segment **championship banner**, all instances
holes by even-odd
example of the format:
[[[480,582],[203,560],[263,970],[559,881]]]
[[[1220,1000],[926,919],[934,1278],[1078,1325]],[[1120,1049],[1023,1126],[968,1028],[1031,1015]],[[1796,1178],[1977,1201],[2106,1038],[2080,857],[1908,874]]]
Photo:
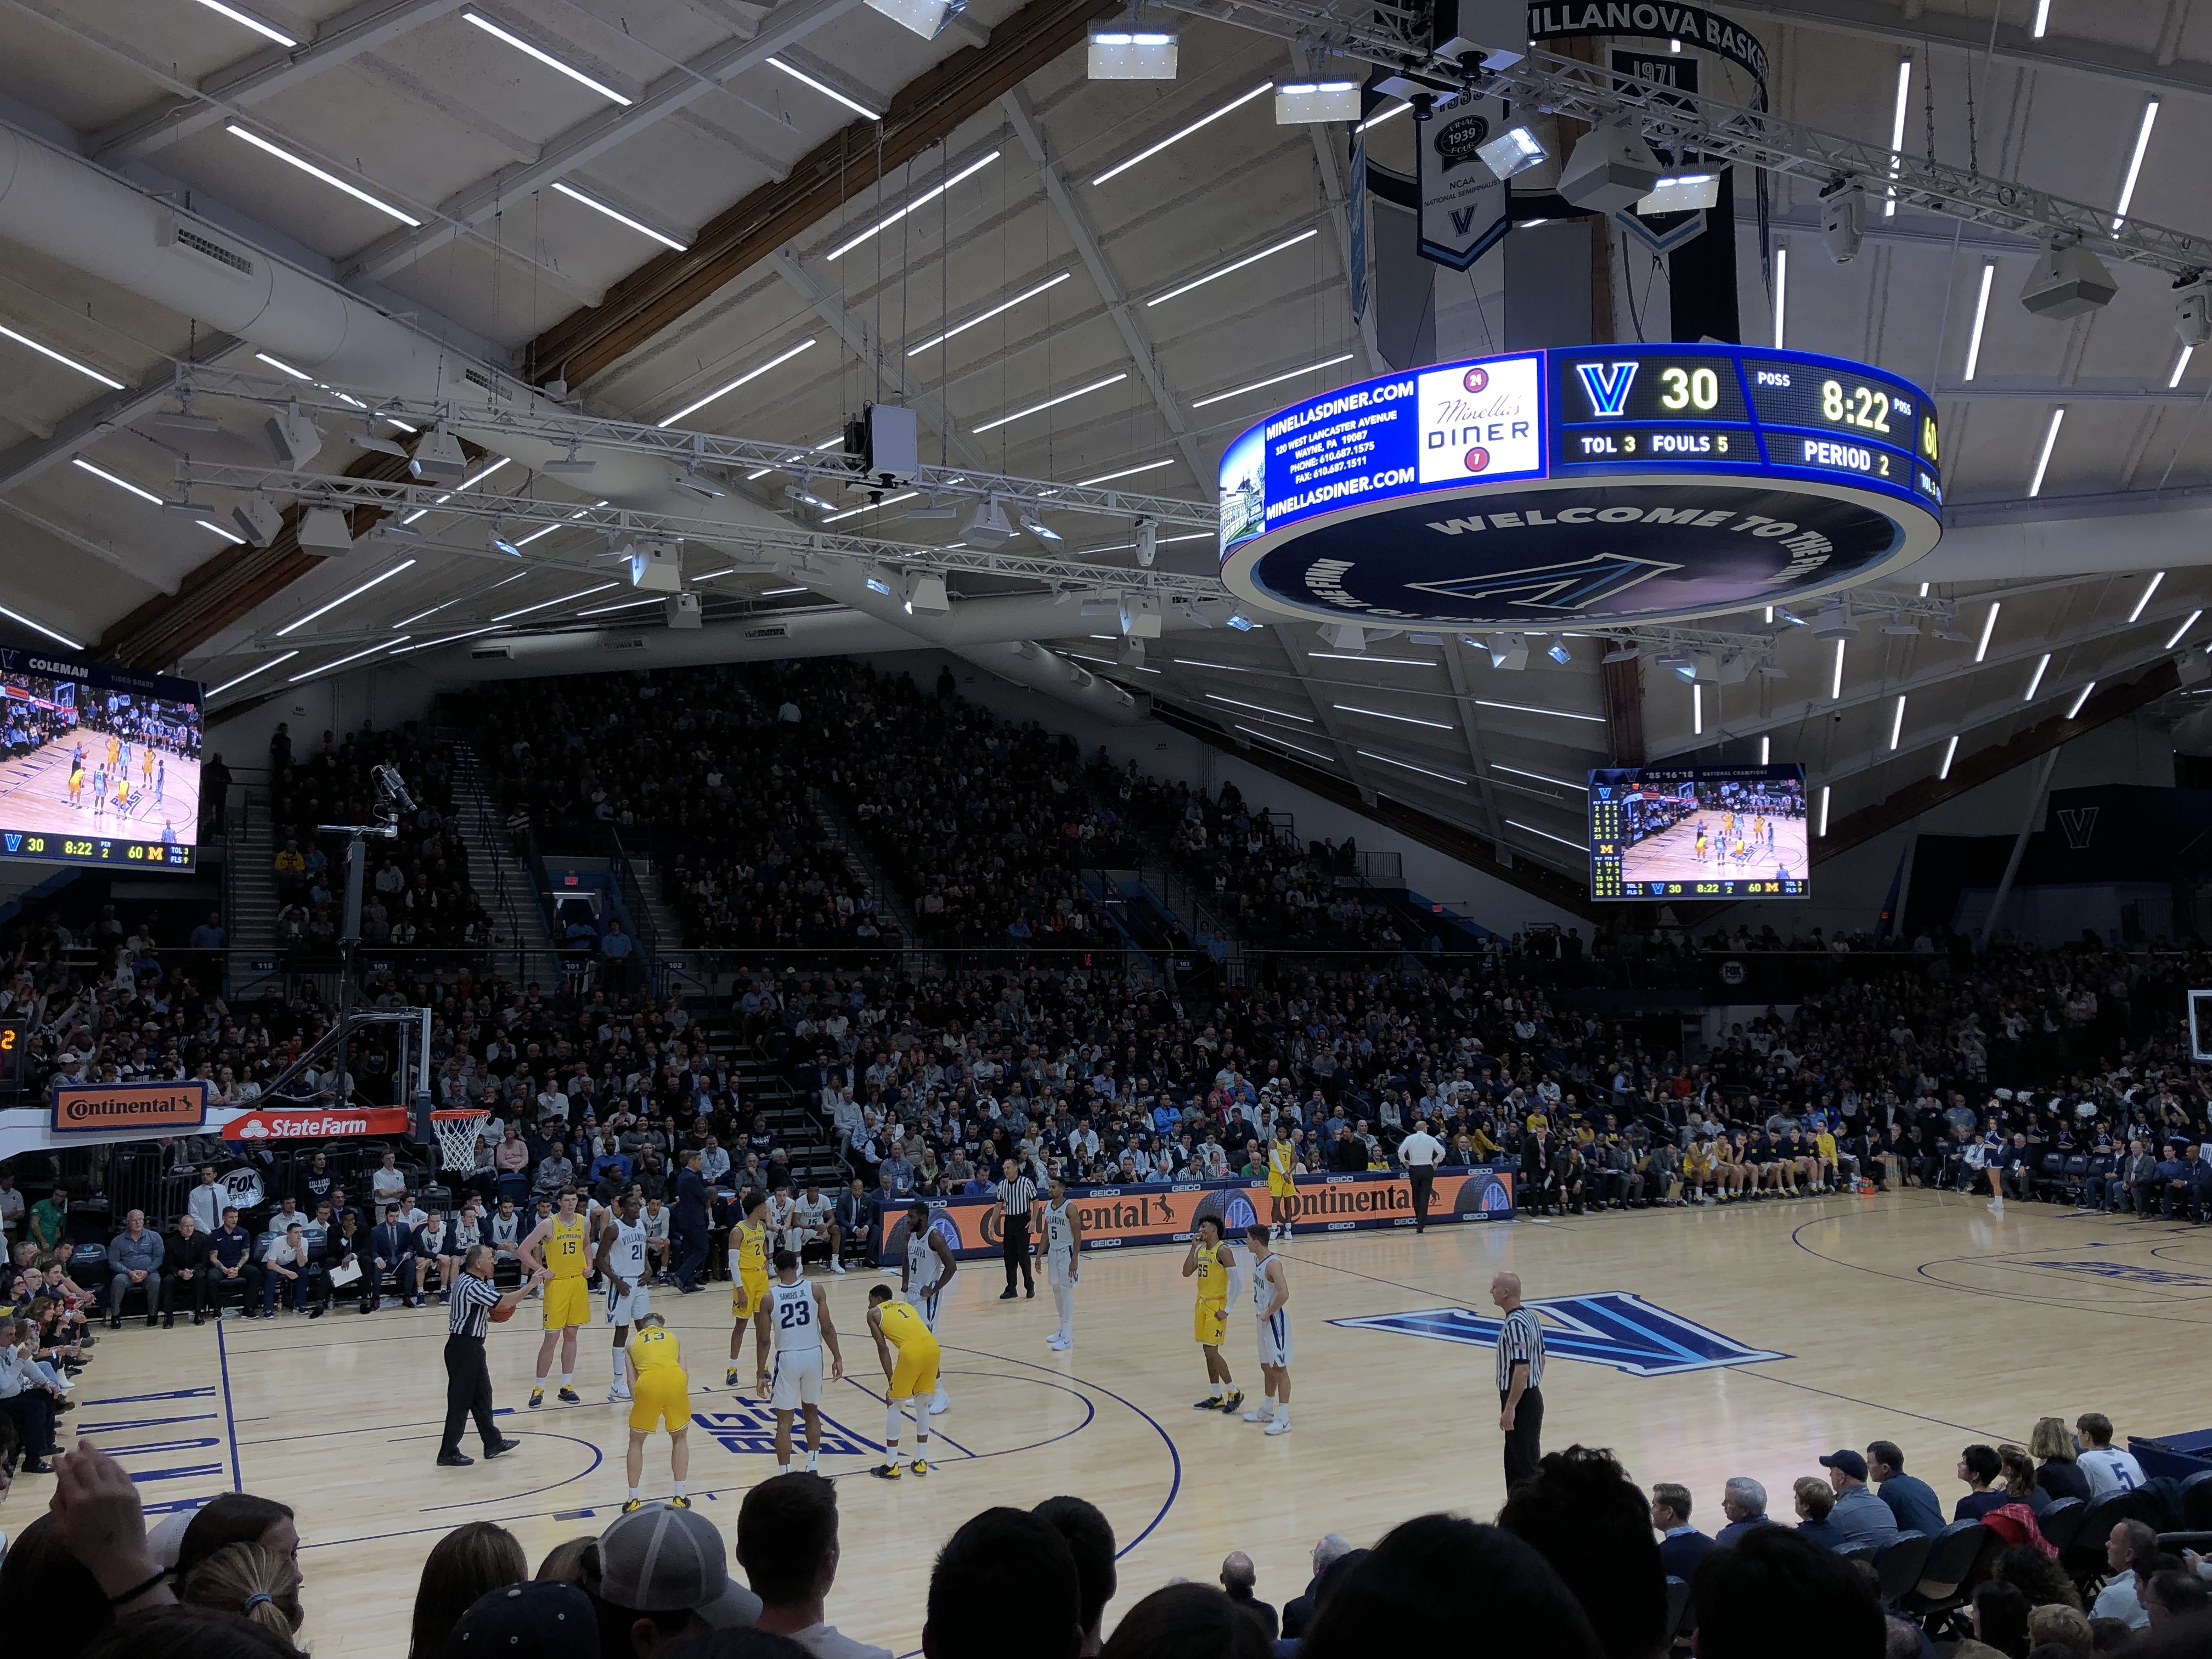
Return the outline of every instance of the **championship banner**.
[[[241,1113],[222,1127],[222,1139],[234,1141],[319,1139],[350,1136],[402,1135],[410,1133],[410,1114],[404,1108],[309,1109],[256,1109]]]
[[[1270,1215],[1265,1180],[1069,1188],[1088,1250],[1188,1242],[1200,1218],[1212,1215],[1233,1237]],[[1366,1172],[1296,1177],[1297,1225],[1333,1231],[1413,1225],[1413,1183],[1403,1172]],[[1480,1167],[1437,1172],[1427,1218],[1431,1224],[1512,1219],[1516,1212],[1513,1172]],[[1003,1238],[995,1200],[980,1197],[929,1200],[933,1224],[957,1259],[997,1256]],[[903,1260],[908,1234],[905,1204],[878,1205],[872,1229],[873,1252],[878,1266],[895,1266]]]
[[[1510,127],[1507,106],[1502,100],[1488,97],[1461,100],[1417,125],[1417,174],[1419,201],[1419,253],[1455,271],[1465,271],[1510,228],[1508,189],[1477,153],[1480,146]]]
[[[53,1091],[51,1127],[57,1133],[97,1135],[113,1139],[198,1132],[205,1120],[211,1085],[198,1079],[181,1082],[105,1085],[56,1085]]]

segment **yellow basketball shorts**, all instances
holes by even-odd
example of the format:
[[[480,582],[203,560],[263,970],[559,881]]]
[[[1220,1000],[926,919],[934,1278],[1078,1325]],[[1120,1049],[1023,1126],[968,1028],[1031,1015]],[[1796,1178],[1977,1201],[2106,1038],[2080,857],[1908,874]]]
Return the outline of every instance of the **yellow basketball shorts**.
[[[893,1399],[933,1396],[937,1390],[941,1351],[936,1344],[922,1345],[909,1343],[900,1349],[887,1396]]]
[[[640,1374],[635,1382],[628,1426],[635,1431],[647,1431],[664,1425],[671,1433],[688,1426],[691,1417],[687,1375],[679,1369],[658,1368]]]
[[[1224,1338],[1226,1322],[1226,1301],[1200,1301],[1195,1304],[1194,1313],[1194,1333],[1195,1340],[1202,1346],[1218,1346]]]
[[[590,1292],[583,1275],[550,1279],[544,1286],[544,1328],[550,1331],[592,1323]]]
[[[755,1315],[763,1308],[768,1297],[769,1282],[766,1277],[745,1273],[732,1283],[732,1305],[733,1317],[743,1318]]]

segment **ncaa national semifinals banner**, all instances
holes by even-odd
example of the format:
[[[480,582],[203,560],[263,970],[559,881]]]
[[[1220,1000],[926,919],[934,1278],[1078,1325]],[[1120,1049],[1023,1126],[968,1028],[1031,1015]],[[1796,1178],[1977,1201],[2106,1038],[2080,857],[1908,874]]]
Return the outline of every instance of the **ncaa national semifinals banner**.
[[[1201,1218],[1219,1217],[1225,1231],[1235,1236],[1267,1214],[1266,1181],[1238,1179],[1225,1182],[1070,1188],[1069,1197],[1080,1219],[1086,1250],[1187,1242]],[[1405,1173],[1393,1171],[1297,1176],[1297,1225],[1334,1231],[1414,1224],[1412,1183]],[[1514,1218],[1514,1174],[1487,1167],[1439,1170],[1434,1183],[1427,1220],[1431,1224]],[[1000,1254],[1001,1230],[994,1198],[931,1199],[932,1223],[959,1260]],[[878,1266],[896,1266],[903,1257],[908,1235],[905,1203],[878,1204],[873,1226],[873,1253]]]

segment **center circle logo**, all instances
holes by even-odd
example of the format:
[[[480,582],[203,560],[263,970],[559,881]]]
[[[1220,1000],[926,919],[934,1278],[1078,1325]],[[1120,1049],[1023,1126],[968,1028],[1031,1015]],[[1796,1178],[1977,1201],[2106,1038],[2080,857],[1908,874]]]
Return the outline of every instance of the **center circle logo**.
[[[1486,449],[1479,447],[1467,451],[1464,459],[1464,465],[1468,472],[1479,472],[1486,470],[1492,458]]]
[[[1479,366],[1468,370],[1463,376],[1463,387],[1470,393],[1480,392],[1486,389],[1489,380],[1489,375],[1487,370]]]

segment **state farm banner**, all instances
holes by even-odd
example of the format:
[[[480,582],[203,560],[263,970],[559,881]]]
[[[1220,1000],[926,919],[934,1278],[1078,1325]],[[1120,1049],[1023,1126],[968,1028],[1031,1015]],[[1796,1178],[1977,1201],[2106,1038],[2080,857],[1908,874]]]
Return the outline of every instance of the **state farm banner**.
[[[405,1109],[253,1109],[240,1114],[222,1127],[222,1138],[232,1141],[321,1139],[350,1136],[404,1135],[410,1132],[410,1114]]]
[[[1215,1216],[1234,1237],[1269,1214],[1265,1180],[1069,1188],[1070,1199],[1081,1222],[1086,1250],[1187,1242],[1201,1218]],[[1412,1182],[1402,1171],[1304,1176],[1295,1179],[1298,1227],[1333,1231],[1413,1225]],[[1513,1172],[1478,1166],[1437,1172],[1427,1218],[1431,1224],[1462,1221],[1510,1220],[1516,1214]],[[995,1200],[986,1198],[931,1199],[932,1221],[957,1259],[991,1256],[1001,1252],[1001,1233]],[[908,1237],[906,1206],[879,1204],[873,1226],[874,1255],[879,1266],[893,1266],[902,1261]]]

